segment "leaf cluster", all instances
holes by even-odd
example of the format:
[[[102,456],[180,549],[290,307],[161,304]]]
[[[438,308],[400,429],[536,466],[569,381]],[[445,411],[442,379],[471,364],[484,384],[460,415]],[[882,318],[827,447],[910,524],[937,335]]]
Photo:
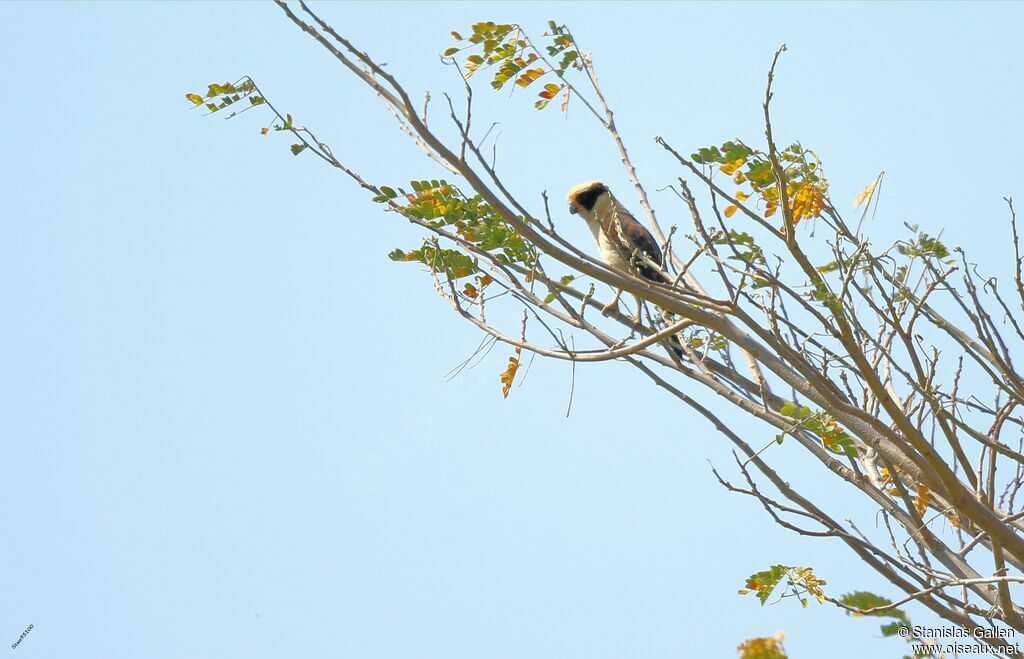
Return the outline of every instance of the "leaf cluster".
[[[819,437],[824,447],[833,453],[854,457],[859,455],[853,439],[838,423],[832,415],[822,411],[815,413],[808,407],[789,402],[783,405],[779,410],[782,415],[794,419],[797,423],[793,429],[802,428]],[[785,433],[781,433],[776,436],[776,442],[782,443]]]
[[[249,100],[249,105],[245,109],[232,112],[227,118],[231,118],[252,107],[261,105],[266,101],[259,93],[253,81],[249,77],[244,77],[235,82],[214,83],[208,84],[208,89],[205,95],[189,92],[185,96],[195,107],[204,106],[208,109],[210,114],[217,112],[245,99]]]
[[[543,35],[550,40],[545,46],[546,56],[539,51],[516,24],[499,24],[487,21],[473,24],[468,38],[455,31],[450,34],[463,45],[450,47],[444,51],[443,56],[452,57],[460,53],[470,52],[462,62],[466,78],[473,76],[477,71],[490,68],[494,71],[490,84],[496,90],[500,90],[511,80],[517,87],[525,89],[549,75],[559,81],[546,83],[538,94],[539,99],[535,103],[535,108],[544,109],[559,93],[563,94],[562,112],[567,111],[571,89],[562,79],[569,68],[581,69],[580,54],[567,28],[552,21],[549,22],[549,31]],[[552,63],[547,57],[558,58],[557,63]]]
[[[695,163],[711,166],[717,165],[719,171],[731,177],[736,185],[748,184],[749,192],[740,188],[736,193],[736,199],[741,202],[754,195],[759,206],[763,205],[763,218],[769,218],[777,212],[782,197],[779,182],[769,155],[761,151],[753,149],[739,140],[729,140],[721,145],[701,148],[690,156]],[[828,183],[821,170],[820,160],[813,152],[803,148],[799,143],[793,143],[778,154],[790,210],[795,223],[820,216],[827,200]],[[724,211],[726,217],[732,217],[739,208],[735,205],[729,205]]]
[[[479,195],[465,196],[458,187],[444,180],[412,180],[408,188],[381,186],[379,194],[372,199],[378,203],[389,203],[393,209],[405,216],[424,222],[430,227],[449,230],[477,249],[491,253],[498,262],[534,265],[537,257],[536,249],[503,220],[497,211]],[[421,254],[421,250],[410,252],[395,249],[390,256],[395,261],[422,261],[420,257],[429,258],[434,254]],[[477,272],[475,268],[468,270],[461,267],[457,272],[457,278]]]
[[[824,602],[825,597],[821,587],[827,583],[816,576],[811,568],[794,566],[774,565],[767,570],[755,573],[748,578],[744,589],[737,591],[742,595],[754,593],[763,606],[768,600],[779,585],[785,580],[783,587],[785,591],[781,597],[796,596],[801,605],[806,607],[808,603],[807,595],[814,597],[819,603]]]

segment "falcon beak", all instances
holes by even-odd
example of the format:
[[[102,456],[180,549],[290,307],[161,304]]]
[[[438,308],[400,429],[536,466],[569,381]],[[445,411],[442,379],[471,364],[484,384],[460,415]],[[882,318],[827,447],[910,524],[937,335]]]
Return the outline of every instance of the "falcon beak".
[[[576,205],[570,205],[569,208],[569,213],[573,215],[577,215],[577,210],[575,206]]]

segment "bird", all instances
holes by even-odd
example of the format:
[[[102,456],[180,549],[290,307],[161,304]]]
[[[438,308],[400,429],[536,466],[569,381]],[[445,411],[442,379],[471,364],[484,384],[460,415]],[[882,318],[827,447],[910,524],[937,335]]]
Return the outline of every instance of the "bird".
[[[607,186],[599,181],[591,181],[572,187],[567,196],[569,212],[583,218],[591,231],[599,248],[601,258],[606,265],[654,283],[669,283],[660,268],[664,265],[662,251],[651,233],[616,199]],[[620,288],[611,302],[601,310],[606,315],[617,306],[622,293]],[[637,321],[640,313],[638,298]]]

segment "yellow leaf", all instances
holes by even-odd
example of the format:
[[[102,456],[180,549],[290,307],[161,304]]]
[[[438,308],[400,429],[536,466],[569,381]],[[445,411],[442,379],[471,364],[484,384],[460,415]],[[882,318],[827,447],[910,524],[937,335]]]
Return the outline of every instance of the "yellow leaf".
[[[266,135],[268,132],[268,127],[265,127],[261,128],[261,135]]]
[[[801,221],[801,219],[819,217],[823,208],[824,200],[824,195],[820,187],[810,182],[805,182],[795,189],[790,200],[789,206],[792,211],[794,223]]]
[[[188,93],[185,97],[195,105],[201,105],[203,102],[203,98],[195,93]]]
[[[746,162],[746,158],[741,158],[734,161],[721,165],[720,170],[724,173],[728,175],[733,175],[739,167],[740,167]]]
[[[869,204],[878,183],[881,178],[882,174],[879,174],[879,176],[861,191],[857,196],[854,202],[855,207],[858,207],[866,202]]]
[[[738,190],[735,195],[736,199],[740,201],[744,201],[748,199],[748,195],[741,190]]]
[[[727,218],[731,218],[735,214],[738,209],[738,207],[734,205],[729,205],[724,209],[724,213]]]
[[[519,360],[515,357],[510,357],[507,368],[500,375],[500,379],[502,386],[503,398],[507,398],[520,364]],[[515,353],[519,354],[522,349],[517,348]]]
[[[784,637],[781,633],[773,637],[754,638],[743,642],[737,649],[740,659],[786,659],[787,656],[781,642]]]
[[[918,514],[923,516],[926,512],[931,502],[931,497],[930,492],[927,486],[923,484],[919,484],[917,487],[917,496],[914,497],[913,502],[915,508]]]

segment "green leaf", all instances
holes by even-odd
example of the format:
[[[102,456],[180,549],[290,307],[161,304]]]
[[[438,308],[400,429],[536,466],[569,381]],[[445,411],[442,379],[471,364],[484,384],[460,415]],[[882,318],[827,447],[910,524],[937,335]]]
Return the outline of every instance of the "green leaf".
[[[943,259],[949,256],[949,251],[947,247],[937,239],[929,236],[925,233],[921,232],[913,243],[899,243],[897,246],[897,251],[904,256],[916,257],[921,256],[928,256]]]
[[[898,634],[901,627],[906,626],[898,620],[893,622],[881,625],[880,630],[883,637],[891,637]]]
[[[454,55],[459,52],[460,49],[457,47],[450,47],[444,51],[443,56],[450,56]]]
[[[791,401],[786,403],[780,408],[779,412],[783,415],[790,418],[797,419],[805,418],[802,412],[803,410],[807,410],[809,416],[810,409],[804,406],[802,408],[795,403]]]
[[[576,60],[578,56],[578,52],[575,50],[568,50],[564,54],[560,64],[560,69],[564,71]]]
[[[753,154],[753,150],[741,142],[737,141],[726,141],[721,147],[723,154],[723,160],[726,162],[735,162],[736,160],[749,158]]]
[[[700,164],[705,164],[726,162],[718,147],[710,147],[708,148],[700,148],[697,153],[691,155],[691,159]]]
[[[298,155],[308,147],[304,144],[293,144],[290,148],[293,155]]]
[[[748,578],[746,584],[745,589],[739,591],[741,595],[750,592],[755,592],[758,599],[763,606],[767,601],[778,584],[791,568],[783,565],[775,565],[767,570],[755,573]]]
[[[843,595],[839,599],[842,603],[854,608],[864,610],[891,605],[892,601],[879,595],[866,591],[856,591]],[[894,618],[908,623],[909,618],[905,612],[897,608],[865,615]]]

